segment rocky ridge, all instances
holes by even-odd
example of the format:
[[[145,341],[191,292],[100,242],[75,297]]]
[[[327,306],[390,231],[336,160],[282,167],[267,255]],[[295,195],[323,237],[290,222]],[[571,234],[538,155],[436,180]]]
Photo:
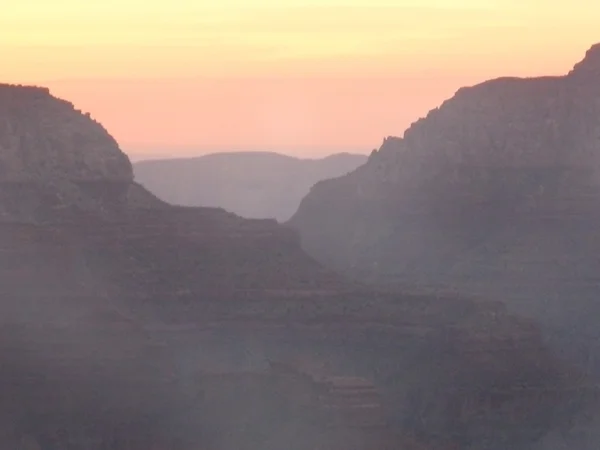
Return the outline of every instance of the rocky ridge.
[[[600,269],[596,255],[600,252],[598,218],[600,195],[600,45],[594,45],[567,76],[523,79],[501,78],[459,90],[453,97],[412,125],[401,138],[388,137],[365,165],[345,177],[317,184],[289,223],[301,233],[304,248],[320,261],[373,282],[399,284],[407,289],[446,290],[500,300],[516,312],[541,320],[550,341],[588,370],[600,373],[596,317],[600,307],[597,301]]]
[[[69,102],[52,97],[47,88],[27,86],[0,85],[0,115],[3,119],[0,123],[0,175],[2,182],[12,181],[63,180],[89,182],[95,181],[129,183],[133,180],[132,167],[127,157],[119,148],[117,143],[100,124],[78,110]]]

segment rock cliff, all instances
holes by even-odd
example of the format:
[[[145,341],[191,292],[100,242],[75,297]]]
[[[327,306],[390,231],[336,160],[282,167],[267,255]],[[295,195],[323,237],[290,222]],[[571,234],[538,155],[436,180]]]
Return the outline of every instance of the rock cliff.
[[[0,85],[0,170],[1,182],[13,181],[62,180],[89,182],[100,180],[114,182],[129,183],[133,180],[132,168],[127,156],[120,150],[117,143],[100,124],[90,118],[89,114],[83,114],[70,103],[51,96],[48,89],[39,87],[4,85]]]
[[[349,282],[323,268],[301,250],[297,234],[271,220],[245,220],[218,209],[173,207],[162,203],[132,181],[130,163],[102,128],[44,90],[4,86],[0,123],[12,124],[0,133],[0,158],[9,169],[0,180],[0,334],[0,397],[0,446],[19,445],[23,448],[164,449],[209,448],[227,450],[250,444],[269,449],[289,442],[299,449],[313,448],[316,442],[297,438],[318,429],[316,443],[328,449],[351,439],[357,450],[395,448],[417,441],[423,448],[526,449],[586,408],[595,408],[596,387],[549,351],[534,323],[511,316],[499,303],[485,303],[459,297],[416,296],[370,289]],[[308,360],[330,378],[359,377],[382,393],[378,409],[390,424],[384,433],[370,433],[372,426],[358,416],[358,423],[331,434],[323,423],[306,423],[321,403],[303,400],[305,389],[282,374],[266,379],[243,374],[289,358]],[[225,379],[206,375],[219,370],[235,374],[227,389],[219,391]],[[355,410],[338,406],[335,415],[350,417]]]
[[[314,187],[289,223],[300,231],[305,249],[322,262],[372,281],[401,284],[407,288],[448,290],[505,301],[512,310],[542,320],[550,339],[587,369],[598,371],[598,330],[595,318],[600,311],[599,225],[600,179],[600,45],[595,45],[567,76],[524,79],[502,78],[459,90],[456,95],[413,124],[402,137],[388,137],[363,167],[340,179],[323,182]]]
[[[0,194],[0,217],[34,221],[39,220],[52,209],[73,207],[99,214],[109,214],[132,203],[146,205],[159,203],[156,198],[134,183],[132,165],[113,138],[101,125],[66,101],[54,98],[46,88],[27,86],[0,85],[0,183],[2,187]]]

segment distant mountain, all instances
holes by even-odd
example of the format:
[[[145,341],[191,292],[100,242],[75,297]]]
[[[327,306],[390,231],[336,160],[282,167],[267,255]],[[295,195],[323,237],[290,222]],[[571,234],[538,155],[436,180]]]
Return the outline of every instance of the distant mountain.
[[[239,152],[212,154],[194,158],[140,161],[134,164],[134,172],[136,180],[161,199],[174,205],[220,207],[246,218],[274,218],[280,221],[288,220],[296,210],[300,202],[314,184],[322,180],[338,177],[354,170],[368,160],[366,155],[343,153],[336,154],[320,159],[301,159],[270,152]]]

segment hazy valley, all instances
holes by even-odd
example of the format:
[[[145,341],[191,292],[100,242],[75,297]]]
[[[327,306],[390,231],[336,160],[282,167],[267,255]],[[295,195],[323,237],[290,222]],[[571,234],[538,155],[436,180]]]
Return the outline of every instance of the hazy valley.
[[[354,170],[368,159],[366,155],[342,153],[333,155],[320,159],[302,159],[275,153],[263,152],[240,152],[211,154],[195,158],[164,159],[134,162],[134,174],[137,181],[163,200],[175,205],[190,206],[219,207],[246,218],[274,218],[280,221],[286,221],[295,213],[302,199],[309,191],[311,187],[319,181],[344,175]]]
[[[188,161],[131,163],[107,129],[71,104],[40,87],[0,85],[0,360],[0,447],[25,449],[198,450],[322,449],[327,450],[518,450],[597,449],[600,414],[600,370],[597,361],[598,228],[600,127],[600,47],[595,45],[568,76],[535,79],[500,79],[462,90],[407,131],[403,138],[388,138],[365,164],[344,154],[324,161],[283,161],[259,170],[237,155],[236,169],[200,168]],[[187,206],[210,200],[216,204],[246,215],[290,216],[302,190],[308,193],[289,222],[282,225],[274,219],[247,219],[219,208]],[[235,169],[237,189],[223,198],[215,185]],[[287,200],[254,201],[245,183],[256,183],[262,198],[283,193]]]

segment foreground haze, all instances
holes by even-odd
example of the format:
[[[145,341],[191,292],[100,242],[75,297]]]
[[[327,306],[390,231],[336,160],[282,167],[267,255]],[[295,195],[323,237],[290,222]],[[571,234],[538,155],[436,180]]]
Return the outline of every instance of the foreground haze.
[[[496,1],[404,0],[393,1],[349,0],[298,1],[232,0],[218,2],[181,0],[168,1],[108,0],[101,2],[22,0],[0,6],[0,51],[3,56],[2,81],[48,85],[55,94],[71,100],[106,125],[129,154],[151,154],[165,148],[174,149],[171,156],[189,154],[191,148],[204,151],[270,150],[307,157],[372,147],[384,135],[400,135],[411,122],[460,88],[501,74],[524,76],[564,73],[574,57],[595,40],[600,7],[597,1],[575,0],[567,3],[551,0]]]

